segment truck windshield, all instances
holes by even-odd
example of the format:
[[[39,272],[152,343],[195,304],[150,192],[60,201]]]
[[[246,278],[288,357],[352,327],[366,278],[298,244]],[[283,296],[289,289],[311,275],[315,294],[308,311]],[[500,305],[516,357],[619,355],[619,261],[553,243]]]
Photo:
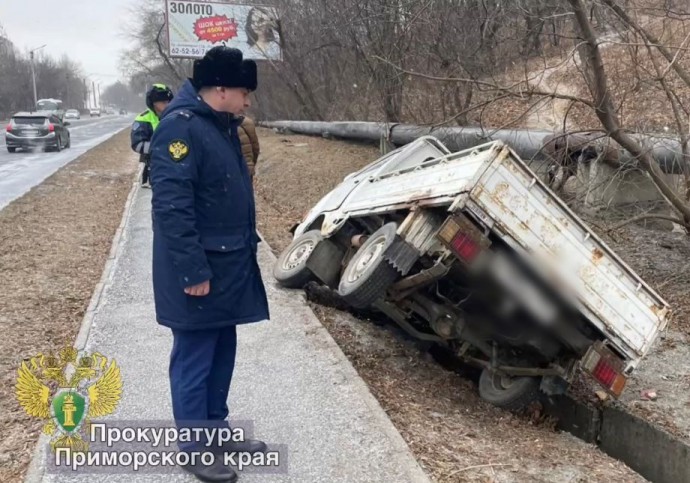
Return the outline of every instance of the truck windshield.
[[[45,110],[50,111],[59,110],[60,108],[60,104],[54,101],[38,101],[37,105],[37,109],[40,110]]]

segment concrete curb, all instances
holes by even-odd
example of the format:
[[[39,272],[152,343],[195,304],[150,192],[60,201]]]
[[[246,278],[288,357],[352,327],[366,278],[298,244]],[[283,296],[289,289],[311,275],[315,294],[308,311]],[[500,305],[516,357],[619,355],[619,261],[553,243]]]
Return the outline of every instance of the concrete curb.
[[[100,281],[97,283],[82,321],[79,332],[73,346],[80,351],[84,350],[95,315],[99,308],[102,296],[110,284],[113,275],[117,260],[121,254],[124,238],[127,233],[127,227],[131,214],[134,196],[140,188],[139,181],[143,166],[140,166],[125,204],[120,224],[115,233],[111,247]],[[41,433],[34,449],[32,459],[24,479],[24,483],[39,483],[43,481],[45,470],[44,458],[46,446],[50,439],[47,435]]]
[[[622,462],[648,480],[655,483],[674,483],[690,481],[690,446],[684,441],[674,436],[660,427],[628,412],[617,404],[600,408],[589,407],[568,397],[560,396],[547,403],[545,409],[548,414],[558,419],[557,428],[567,432],[588,443],[596,445],[601,451]]]
[[[408,473],[411,481],[422,483],[428,483],[432,481],[421,466],[405,441],[367,385],[358,373],[350,361],[308,304],[304,291],[297,290],[281,289],[297,293],[308,310],[309,317],[303,321],[307,330],[311,332],[311,337],[317,337],[339,362],[339,367],[351,382],[371,413],[375,416],[377,423],[391,443],[395,452],[404,458],[414,462],[410,466]],[[275,263],[277,259],[272,248],[259,232],[259,236],[266,247],[271,260]]]
[[[114,236],[109,254],[104,266],[103,274],[93,293],[90,303],[84,316],[80,330],[75,341],[74,347],[79,350],[83,350],[85,348],[91,326],[101,300],[103,294],[111,282],[116,262],[122,251],[123,240],[128,231],[127,225],[130,217],[135,193],[140,189],[139,183],[135,180],[126,201],[121,222]],[[138,180],[143,167],[140,167],[137,173],[137,180]]]

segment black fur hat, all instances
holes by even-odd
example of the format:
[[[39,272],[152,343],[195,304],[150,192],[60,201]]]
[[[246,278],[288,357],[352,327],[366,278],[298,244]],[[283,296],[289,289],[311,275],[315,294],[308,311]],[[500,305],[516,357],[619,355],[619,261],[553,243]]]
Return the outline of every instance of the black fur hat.
[[[243,56],[240,50],[223,46],[218,46],[209,50],[202,59],[195,60],[193,68],[193,83],[197,89],[209,86],[217,86],[235,88],[246,88],[253,92],[257,87],[257,66],[253,60],[243,60]]]

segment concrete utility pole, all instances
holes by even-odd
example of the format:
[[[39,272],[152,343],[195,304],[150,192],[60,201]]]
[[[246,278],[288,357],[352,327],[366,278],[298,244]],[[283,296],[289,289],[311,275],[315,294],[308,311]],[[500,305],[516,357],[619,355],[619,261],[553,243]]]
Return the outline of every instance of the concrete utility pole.
[[[37,102],[37,94],[36,81],[34,61],[34,52],[38,51],[46,46],[46,43],[40,47],[30,50],[30,58],[33,89],[34,109],[36,108]]]
[[[97,108],[96,98],[96,94],[95,81],[92,81],[92,87],[93,97],[94,101],[93,108]]]

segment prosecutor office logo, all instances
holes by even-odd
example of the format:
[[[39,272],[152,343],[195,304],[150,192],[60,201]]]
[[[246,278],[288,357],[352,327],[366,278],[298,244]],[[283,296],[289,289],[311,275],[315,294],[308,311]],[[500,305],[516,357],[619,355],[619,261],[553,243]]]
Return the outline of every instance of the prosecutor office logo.
[[[180,140],[173,140],[169,145],[168,149],[171,157],[175,162],[179,162],[183,160],[187,156],[189,152],[189,148],[185,142]]]
[[[78,351],[73,348],[63,348],[57,356],[50,354],[40,354],[23,362],[18,370],[16,393],[19,403],[28,415],[45,421],[43,432],[51,437],[50,443],[53,451],[57,448],[68,448],[76,452],[86,452],[89,444],[82,439],[81,433],[87,432],[92,419],[110,415],[116,408],[121,396],[122,382],[119,368],[115,362],[98,353],[78,355]]]

